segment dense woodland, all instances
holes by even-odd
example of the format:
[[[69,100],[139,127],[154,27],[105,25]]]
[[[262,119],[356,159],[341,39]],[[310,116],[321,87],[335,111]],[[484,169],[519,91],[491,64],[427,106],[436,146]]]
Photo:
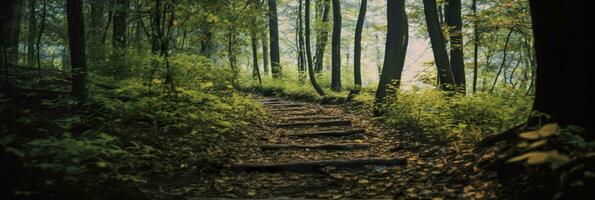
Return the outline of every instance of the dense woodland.
[[[591,13],[583,1],[546,0],[150,0],[3,0],[0,4],[0,149],[2,166],[2,199],[169,199],[194,198],[435,199],[595,199],[595,145],[592,120],[593,104],[589,53],[593,52]]]

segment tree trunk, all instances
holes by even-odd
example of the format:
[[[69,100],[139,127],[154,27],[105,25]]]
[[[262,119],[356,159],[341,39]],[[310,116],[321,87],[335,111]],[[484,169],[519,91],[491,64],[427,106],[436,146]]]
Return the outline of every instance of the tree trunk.
[[[268,38],[266,32],[266,27],[264,33],[262,33],[262,38],[261,43],[262,47],[263,65],[263,71],[264,75],[268,75],[269,73],[269,55]]]
[[[425,17],[430,38],[434,57],[436,66],[437,66],[438,80],[440,88],[447,91],[452,91],[455,83],[446,48],[446,44],[440,25],[439,20],[436,9],[437,7],[436,0],[423,0]]]
[[[7,28],[9,36],[6,37],[10,39],[9,40],[7,46],[8,58],[8,62],[17,64],[19,61],[19,48],[21,32],[21,24],[23,12],[23,0],[15,0],[13,7],[14,17],[10,21],[10,26]]]
[[[340,51],[341,41],[341,26],[342,20],[341,15],[340,0],[332,0],[333,18],[332,46],[332,66],[331,83],[331,87],[333,91],[340,91],[342,87],[341,84],[341,55]]]
[[[367,7],[367,0],[361,0],[361,3],[358,18],[356,24],[354,44],[354,83],[357,91],[358,90],[360,89],[362,85],[361,68],[361,43],[363,27],[364,24]]]
[[[10,42],[10,37],[11,21],[15,16],[15,6],[18,3],[14,0],[5,0],[0,2],[0,68],[3,72],[4,81],[8,81],[8,64],[7,66],[8,58],[8,54],[7,50]]]
[[[514,31],[515,27],[512,27],[509,32],[508,34],[504,45],[502,62],[494,80],[494,81],[490,90],[490,93],[493,93],[494,90],[498,79],[506,63],[509,43],[510,39],[511,36]]]
[[[254,30],[252,31],[251,40],[252,51],[253,61],[253,77],[258,78],[259,83],[262,84],[262,81],[259,68],[258,61],[258,42],[257,37],[256,30]]]
[[[105,58],[105,47],[102,38],[103,29],[105,25],[104,11],[104,7],[107,5],[102,1],[97,0],[91,3],[91,18],[90,25],[91,25],[88,44],[90,44],[88,48],[88,52],[90,53],[89,58],[92,62],[103,61]]]
[[[127,36],[128,10],[130,6],[129,0],[115,0],[114,14],[113,25],[113,36],[112,40],[113,44],[113,55],[114,65],[115,69],[112,71],[116,74],[121,74],[124,70],[125,65],[124,65],[126,46],[127,48]]]
[[[27,65],[30,66],[34,66],[35,58],[35,37],[37,34],[37,17],[36,8],[37,0],[29,0],[29,17],[27,47]]]
[[[472,10],[474,19],[473,20],[473,30],[474,50],[473,65],[474,63],[473,70],[473,76],[472,91],[474,95],[476,92],[477,83],[478,71],[478,59],[480,38],[480,34],[478,30],[479,22],[477,18],[477,0],[473,0],[472,3]]]
[[[537,77],[535,88],[536,94],[533,109],[552,116],[554,120],[562,126],[572,124],[583,127],[591,140],[595,138],[592,119],[593,108],[592,85],[592,74],[587,66],[592,64],[591,54],[594,46],[592,38],[594,34],[593,24],[586,20],[593,18],[593,12],[589,10],[586,1],[554,1],[530,0],[531,12],[533,24],[537,62]],[[553,13],[552,8],[557,8]]]
[[[327,45],[328,39],[328,32],[325,25],[328,24],[329,19],[330,7],[330,0],[322,0],[321,3],[322,3],[321,8],[321,21],[322,27],[318,27],[318,29],[320,29],[317,34],[315,62],[315,72],[317,73],[321,73],[323,68],[325,54],[325,50]]]
[[[84,28],[84,20],[82,8],[83,6],[81,0],[70,0],[66,2],[67,8],[68,30],[68,34],[69,38],[72,75],[72,95],[83,102],[87,98],[86,79],[87,70],[86,67]]]
[[[448,0],[448,12],[446,16],[448,25],[451,29],[450,30],[450,61],[454,79],[457,87],[457,91],[462,94],[465,94],[466,90],[465,65],[464,67],[464,63],[463,42],[462,27],[461,4],[461,0]]]
[[[311,30],[310,25],[310,0],[304,0],[306,1],[305,6],[305,38],[306,54],[309,78],[312,85],[319,95],[324,96],[325,94],[324,92],[317,82],[316,79],[314,71],[313,63],[312,62],[312,58],[310,34]]]
[[[270,51],[271,67],[271,71],[274,78],[280,78],[282,72],[280,64],[280,57],[279,40],[278,21],[277,8],[277,4],[276,0],[268,0],[269,4],[269,21],[270,43]]]
[[[40,26],[39,32],[38,32],[36,40],[36,61],[37,65],[38,75],[41,76],[41,60],[40,56],[41,46],[41,41],[43,34],[45,30],[47,10],[47,0],[43,0],[42,12]]]
[[[298,71],[300,80],[302,80],[303,76],[305,72],[307,63],[306,63],[304,42],[303,21],[303,0],[299,0],[298,9],[296,20],[296,42],[298,50]]]
[[[396,81],[396,86],[398,88],[403,68],[408,44],[408,23],[407,14],[405,10],[405,0],[389,0],[387,3],[387,37],[386,42],[384,63],[377,91],[375,97],[375,109],[374,114],[377,116],[382,114],[380,109],[382,104],[387,96],[390,83]]]

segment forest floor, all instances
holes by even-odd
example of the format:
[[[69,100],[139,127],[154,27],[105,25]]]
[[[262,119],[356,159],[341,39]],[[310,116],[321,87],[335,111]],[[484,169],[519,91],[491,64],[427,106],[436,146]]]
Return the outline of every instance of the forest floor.
[[[309,198],[338,199],[342,198],[377,199],[496,199],[496,191],[499,186],[497,182],[492,180],[494,175],[479,169],[476,165],[483,159],[491,159],[472,153],[473,145],[464,143],[448,143],[434,139],[428,135],[411,131],[397,130],[383,126],[374,120],[370,114],[359,111],[354,113],[344,105],[322,105],[311,103],[282,100],[257,96],[267,110],[268,116],[263,124],[255,124],[252,129],[243,130],[252,133],[242,141],[237,141],[237,149],[229,154],[226,163],[218,173],[199,178],[191,174],[180,176],[168,186],[161,185],[157,190],[149,189],[154,194],[169,191],[185,197],[210,198]],[[288,146],[285,144],[306,145],[328,145],[326,146]],[[312,163],[311,161],[331,161],[331,164]],[[366,165],[372,162],[386,162],[379,165]],[[320,135],[307,135],[316,133]]]

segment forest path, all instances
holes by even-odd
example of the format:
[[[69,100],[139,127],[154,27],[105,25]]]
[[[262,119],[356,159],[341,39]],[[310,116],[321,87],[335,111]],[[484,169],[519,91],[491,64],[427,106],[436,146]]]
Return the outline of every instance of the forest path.
[[[271,98],[257,97],[268,111],[267,121],[260,133],[255,134],[255,143],[234,153],[232,164],[226,166],[213,180],[208,190],[201,192],[200,196],[234,198],[293,198],[338,199],[342,198],[373,199],[470,199],[495,198],[494,193],[484,189],[493,188],[493,183],[481,181],[479,172],[469,160],[477,159],[472,156],[470,148],[448,146],[422,134],[394,130],[373,122],[366,113],[354,113],[337,105],[322,105]]]

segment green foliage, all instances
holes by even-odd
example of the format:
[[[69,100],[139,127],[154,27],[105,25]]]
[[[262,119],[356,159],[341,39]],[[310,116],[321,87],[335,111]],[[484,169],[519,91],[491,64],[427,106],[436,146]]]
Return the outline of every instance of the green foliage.
[[[416,89],[411,91],[402,91],[398,93],[396,102],[393,100],[387,107],[386,122],[398,127],[419,127],[422,131],[442,137],[446,138],[453,137],[477,140],[489,134],[497,133],[525,121],[531,105],[531,97],[514,93],[510,93],[501,95],[479,94],[471,96],[453,95],[437,90],[420,90]]]

